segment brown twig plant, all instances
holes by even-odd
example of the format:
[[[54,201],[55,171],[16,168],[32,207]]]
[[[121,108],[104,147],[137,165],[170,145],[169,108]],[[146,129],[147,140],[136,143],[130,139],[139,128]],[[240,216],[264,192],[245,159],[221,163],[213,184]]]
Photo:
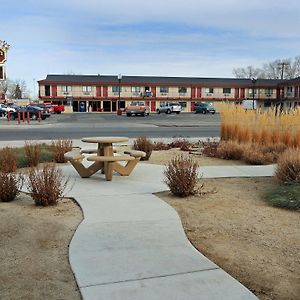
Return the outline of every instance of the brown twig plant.
[[[153,144],[151,140],[149,138],[142,136],[143,137],[138,137],[134,142],[133,147],[135,150],[144,151],[146,154],[146,156],[141,158],[141,160],[145,160],[143,161],[149,160],[150,157],[152,153],[153,148]]]
[[[58,139],[60,140],[56,140],[52,141],[52,150],[55,162],[59,163],[63,163],[66,162],[64,155],[65,153],[72,150],[72,140],[66,139]]]
[[[36,205],[41,206],[56,205],[59,199],[63,197],[63,193],[66,187],[68,180],[63,178],[62,171],[55,166],[55,164],[45,163],[41,170],[31,167],[28,174],[27,187]]]
[[[41,149],[41,145],[33,142],[30,142],[26,141],[24,147],[25,154],[27,158],[29,167],[33,167],[38,165],[40,161]]]
[[[166,169],[164,170],[165,180],[164,180],[170,189],[171,193],[175,195],[180,197],[184,197],[196,194],[198,191],[197,187],[198,177],[198,165],[196,161],[191,157],[182,155],[178,155],[171,159],[171,161],[166,165]]]

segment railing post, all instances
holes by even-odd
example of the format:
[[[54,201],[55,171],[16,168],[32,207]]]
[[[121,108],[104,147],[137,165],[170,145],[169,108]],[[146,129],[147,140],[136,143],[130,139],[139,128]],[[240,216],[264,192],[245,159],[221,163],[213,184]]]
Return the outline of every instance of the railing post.
[[[38,122],[41,122],[41,112],[39,110],[38,115]]]
[[[8,123],[10,120],[10,112],[8,112],[7,115]]]
[[[21,118],[21,114],[22,113],[18,112],[18,122],[19,126],[20,124],[21,119],[20,121]]]
[[[30,112],[27,112],[27,123],[30,124]]]
[[[22,112],[22,118],[23,116],[22,121],[25,122],[25,111]]]

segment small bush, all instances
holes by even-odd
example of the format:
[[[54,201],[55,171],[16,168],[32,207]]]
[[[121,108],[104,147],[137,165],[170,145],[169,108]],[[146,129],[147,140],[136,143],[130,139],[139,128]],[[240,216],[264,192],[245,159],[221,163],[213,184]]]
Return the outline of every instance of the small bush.
[[[64,180],[62,173],[54,164],[45,163],[41,170],[34,168],[30,168],[27,183],[27,187],[36,205],[41,206],[56,205],[59,199],[63,197],[63,192],[67,184],[67,180]]]
[[[144,151],[146,154],[146,156],[141,158],[141,160],[148,161],[152,153],[153,148],[153,144],[150,139],[149,139],[146,137],[138,137],[134,142],[133,146],[135,150]]]
[[[287,184],[285,185],[281,185],[277,186],[272,190],[267,193],[265,198],[272,206],[285,208],[295,210],[299,210],[300,208],[300,185],[298,184]]]
[[[17,168],[17,155],[16,150],[10,147],[6,147],[1,149],[0,150],[0,170],[5,173],[15,172]]]
[[[203,142],[202,145],[203,149],[202,151],[203,155],[205,155],[209,157],[218,157],[217,151],[219,144],[219,142],[213,142],[207,141],[209,142]]]
[[[0,202],[9,202],[14,200],[22,186],[23,181],[23,177],[20,175],[14,173],[0,172]]]
[[[154,142],[153,145],[153,149],[154,151],[167,150],[171,149],[170,145],[168,144],[166,144],[162,142]]]
[[[64,155],[65,153],[72,150],[72,140],[64,139],[60,139],[58,140],[52,141],[52,149],[54,160],[54,161],[58,163],[62,163],[66,162]]]
[[[190,157],[185,157],[181,155],[175,157],[167,164],[164,173],[165,177],[165,182],[168,186],[173,194],[180,197],[184,197],[195,194],[198,192],[196,188],[198,179],[198,164]]]
[[[176,139],[169,144],[170,148],[180,148],[180,150],[185,151],[189,151],[192,145],[187,139]]]
[[[29,167],[33,167],[38,165],[40,161],[41,148],[40,144],[35,143],[25,142],[25,144],[24,149],[28,164]]]
[[[275,176],[279,181],[288,183],[295,182],[300,183],[300,153],[299,149],[295,148],[297,149],[289,149],[284,152],[278,159],[277,167],[276,169]]]
[[[240,160],[242,158],[244,149],[242,145],[237,142],[233,141],[225,141],[220,143],[217,149],[217,157],[224,159]]]

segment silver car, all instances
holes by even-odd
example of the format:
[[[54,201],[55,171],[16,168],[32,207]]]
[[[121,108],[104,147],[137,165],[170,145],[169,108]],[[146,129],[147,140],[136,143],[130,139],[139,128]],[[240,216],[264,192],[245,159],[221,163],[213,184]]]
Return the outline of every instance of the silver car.
[[[158,114],[163,113],[169,114],[174,113],[178,114],[180,113],[182,109],[181,105],[177,103],[167,102],[166,103],[162,103],[159,108],[156,109],[156,111]]]

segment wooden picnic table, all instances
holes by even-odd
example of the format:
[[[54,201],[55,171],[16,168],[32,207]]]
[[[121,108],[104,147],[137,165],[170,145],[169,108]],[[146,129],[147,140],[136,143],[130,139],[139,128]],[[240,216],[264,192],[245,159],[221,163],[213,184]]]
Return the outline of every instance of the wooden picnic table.
[[[132,171],[136,165],[140,158],[145,156],[145,153],[141,151],[133,151],[135,150],[124,151],[124,154],[120,154],[114,155],[113,143],[125,142],[128,141],[128,137],[86,137],[81,140],[87,143],[94,143],[98,145],[97,149],[87,150],[82,150],[81,152],[77,152],[71,151],[65,154],[65,157],[70,161],[81,177],[89,177],[100,170],[104,173],[107,181],[112,181],[112,176],[114,171],[118,173],[122,176],[128,176]],[[93,161],[93,164],[86,168],[82,163],[84,157],[83,153],[92,153],[97,155],[92,155],[87,157],[87,161]],[[128,162],[124,165],[119,163],[121,161]]]

